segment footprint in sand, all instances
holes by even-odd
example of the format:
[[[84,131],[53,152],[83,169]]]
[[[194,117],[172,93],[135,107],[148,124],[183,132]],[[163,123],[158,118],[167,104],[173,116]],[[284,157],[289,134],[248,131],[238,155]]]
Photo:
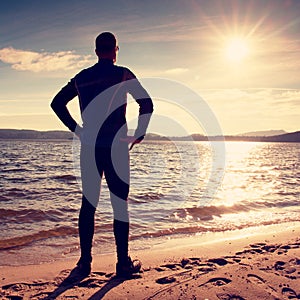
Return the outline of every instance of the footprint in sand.
[[[274,294],[274,291],[276,294],[276,290],[271,286],[266,283],[266,280],[259,276],[254,274],[249,274],[247,275],[249,282],[250,282],[257,285],[261,285],[267,292],[268,290],[270,294]]]
[[[285,262],[281,261],[277,261],[274,266],[274,267],[276,271],[281,270],[285,269],[284,268]]]
[[[14,295],[10,295],[12,296],[7,296],[7,299],[12,300],[21,300],[24,298],[22,296]]]
[[[43,282],[39,283],[17,283],[9,284],[2,286],[2,289],[5,290],[10,290],[16,292],[25,291],[23,290],[28,290],[35,287],[41,287],[45,285],[48,285],[48,282]]]
[[[170,264],[165,264],[160,266],[161,268],[165,268],[173,270],[177,270],[179,266],[180,268],[181,266],[181,264],[173,263],[168,263]]]
[[[220,266],[223,266],[227,264],[228,262],[226,259],[222,258],[212,258],[214,259],[209,259],[208,262],[214,263]]]
[[[268,252],[272,253],[276,251],[279,247],[279,245],[266,245],[262,247],[262,249]]]
[[[202,260],[198,257],[190,257],[189,259],[193,261],[200,261]]]
[[[291,248],[291,249],[295,249],[300,248],[300,243],[293,243],[289,245]]]
[[[287,297],[287,299],[299,299],[300,297],[300,295],[297,296],[296,292],[292,289],[287,287],[282,288],[282,292],[281,290],[283,296]]]
[[[228,284],[233,280],[227,278],[221,277],[215,277],[210,279],[206,282],[200,285],[199,286],[199,287],[209,284],[211,284],[215,286],[220,286]]]
[[[296,258],[289,261],[295,265],[300,265],[300,259],[298,258]]]
[[[17,283],[9,284],[2,286],[2,290],[3,290],[6,292],[5,299],[16,300],[22,300],[24,296],[16,295],[16,293],[23,295],[26,292],[30,290],[34,290],[34,288],[38,287],[40,288],[49,284],[48,282],[43,282],[39,283]]]
[[[227,255],[229,256],[224,256],[224,259],[230,259],[226,261],[229,263],[237,263],[241,262],[241,258],[242,260],[241,256],[231,255]]]
[[[248,274],[247,276],[249,279],[249,281],[255,284],[265,284],[266,281],[261,277],[257,275],[253,274]]]
[[[282,261],[278,261],[274,264],[274,268],[275,270],[280,272],[285,276],[289,278],[294,277],[296,278],[297,276],[297,270],[299,270],[299,268],[300,260],[296,258],[291,260],[287,262]]]
[[[176,278],[172,276],[165,276],[167,277],[158,278],[156,281],[156,283],[161,284],[168,284],[172,283],[176,281]]]
[[[230,294],[223,294],[219,293],[221,294],[217,294],[218,299],[223,300],[245,300],[244,298],[238,295]]]
[[[253,248],[259,248],[266,245],[266,243],[256,243],[254,244],[250,244],[249,246]]]
[[[177,267],[177,269],[184,268],[182,269],[190,270],[195,268],[196,267],[201,265],[201,259],[196,257],[192,257],[190,258],[183,258],[180,262],[179,264],[175,264]]]
[[[183,258],[181,261],[181,265],[184,269],[185,267],[185,266],[190,264],[191,260],[187,258]]]
[[[208,273],[213,271],[216,270],[216,267],[214,266],[203,265],[202,267],[201,265],[198,269],[198,271],[205,273]]]

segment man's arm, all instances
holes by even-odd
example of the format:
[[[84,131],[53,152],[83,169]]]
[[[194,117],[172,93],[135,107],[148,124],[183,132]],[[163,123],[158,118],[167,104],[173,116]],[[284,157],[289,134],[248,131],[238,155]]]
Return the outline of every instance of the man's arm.
[[[150,97],[146,98],[144,98],[136,99],[136,101],[139,105],[139,111],[138,124],[134,134],[134,137],[138,140],[143,140],[146,133],[147,128],[150,121],[151,116],[153,112],[153,103]]]
[[[153,112],[153,103],[151,98],[147,92],[132,72],[125,68],[126,75],[125,77],[127,81],[129,94],[130,93],[139,105],[139,111],[138,124],[134,134],[134,139],[135,137],[137,143],[143,140],[146,133],[147,128],[150,121],[151,116]]]
[[[77,88],[76,90],[74,79],[72,79],[67,85],[63,87],[59,93],[55,96],[51,103],[51,107],[56,114],[59,118],[64,124],[67,127],[73,132],[75,132],[75,130],[78,125],[77,123],[70,114],[67,107],[67,103],[77,96]]]

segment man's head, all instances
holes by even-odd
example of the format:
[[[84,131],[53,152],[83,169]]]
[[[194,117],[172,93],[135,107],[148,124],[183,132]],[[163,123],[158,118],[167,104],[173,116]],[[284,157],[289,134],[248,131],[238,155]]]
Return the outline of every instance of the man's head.
[[[115,36],[112,33],[108,32],[103,32],[97,36],[95,43],[96,48],[95,51],[98,57],[101,58],[106,58],[116,60],[116,51],[118,50],[117,43]]]

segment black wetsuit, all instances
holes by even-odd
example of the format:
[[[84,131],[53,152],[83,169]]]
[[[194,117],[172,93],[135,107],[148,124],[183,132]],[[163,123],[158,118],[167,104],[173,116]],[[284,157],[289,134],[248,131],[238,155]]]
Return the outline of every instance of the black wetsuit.
[[[99,200],[101,180],[104,172],[109,189],[114,216],[114,233],[116,242],[118,261],[127,260],[128,252],[129,218],[128,219],[127,199],[129,191],[129,155],[127,142],[122,142],[122,138],[127,137],[126,110],[126,96],[129,92],[139,105],[139,117],[138,126],[134,135],[138,139],[143,139],[153,110],[153,104],[151,98],[132,72],[126,68],[114,65],[112,60],[100,59],[98,63],[93,66],[78,73],[53,99],[51,106],[63,123],[74,133],[77,129],[77,124],[70,114],[66,106],[69,101],[78,95],[83,125],[83,129],[80,135],[81,143],[80,161],[82,184],[82,204],[79,216],[79,231],[81,251],[81,261],[91,262],[92,258],[91,254],[92,242],[94,231],[94,215]]]

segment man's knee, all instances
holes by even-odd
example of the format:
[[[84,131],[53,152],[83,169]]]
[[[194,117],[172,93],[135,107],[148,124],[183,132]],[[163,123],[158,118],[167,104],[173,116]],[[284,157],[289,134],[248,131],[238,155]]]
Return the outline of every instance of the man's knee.
[[[90,215],[91,214],[95,214],[96,208],[96,206],[92,203],[83,195],[82,198],[82,203],[80,212],[81,214],[85,214],[86,216],[86,214]]]
[[[115,219],[124,222],[129,222],[127,197],[126,199],[124,199],[120,198],[112,193],[111,194],[111,202],[113,210],[114,218]]]

